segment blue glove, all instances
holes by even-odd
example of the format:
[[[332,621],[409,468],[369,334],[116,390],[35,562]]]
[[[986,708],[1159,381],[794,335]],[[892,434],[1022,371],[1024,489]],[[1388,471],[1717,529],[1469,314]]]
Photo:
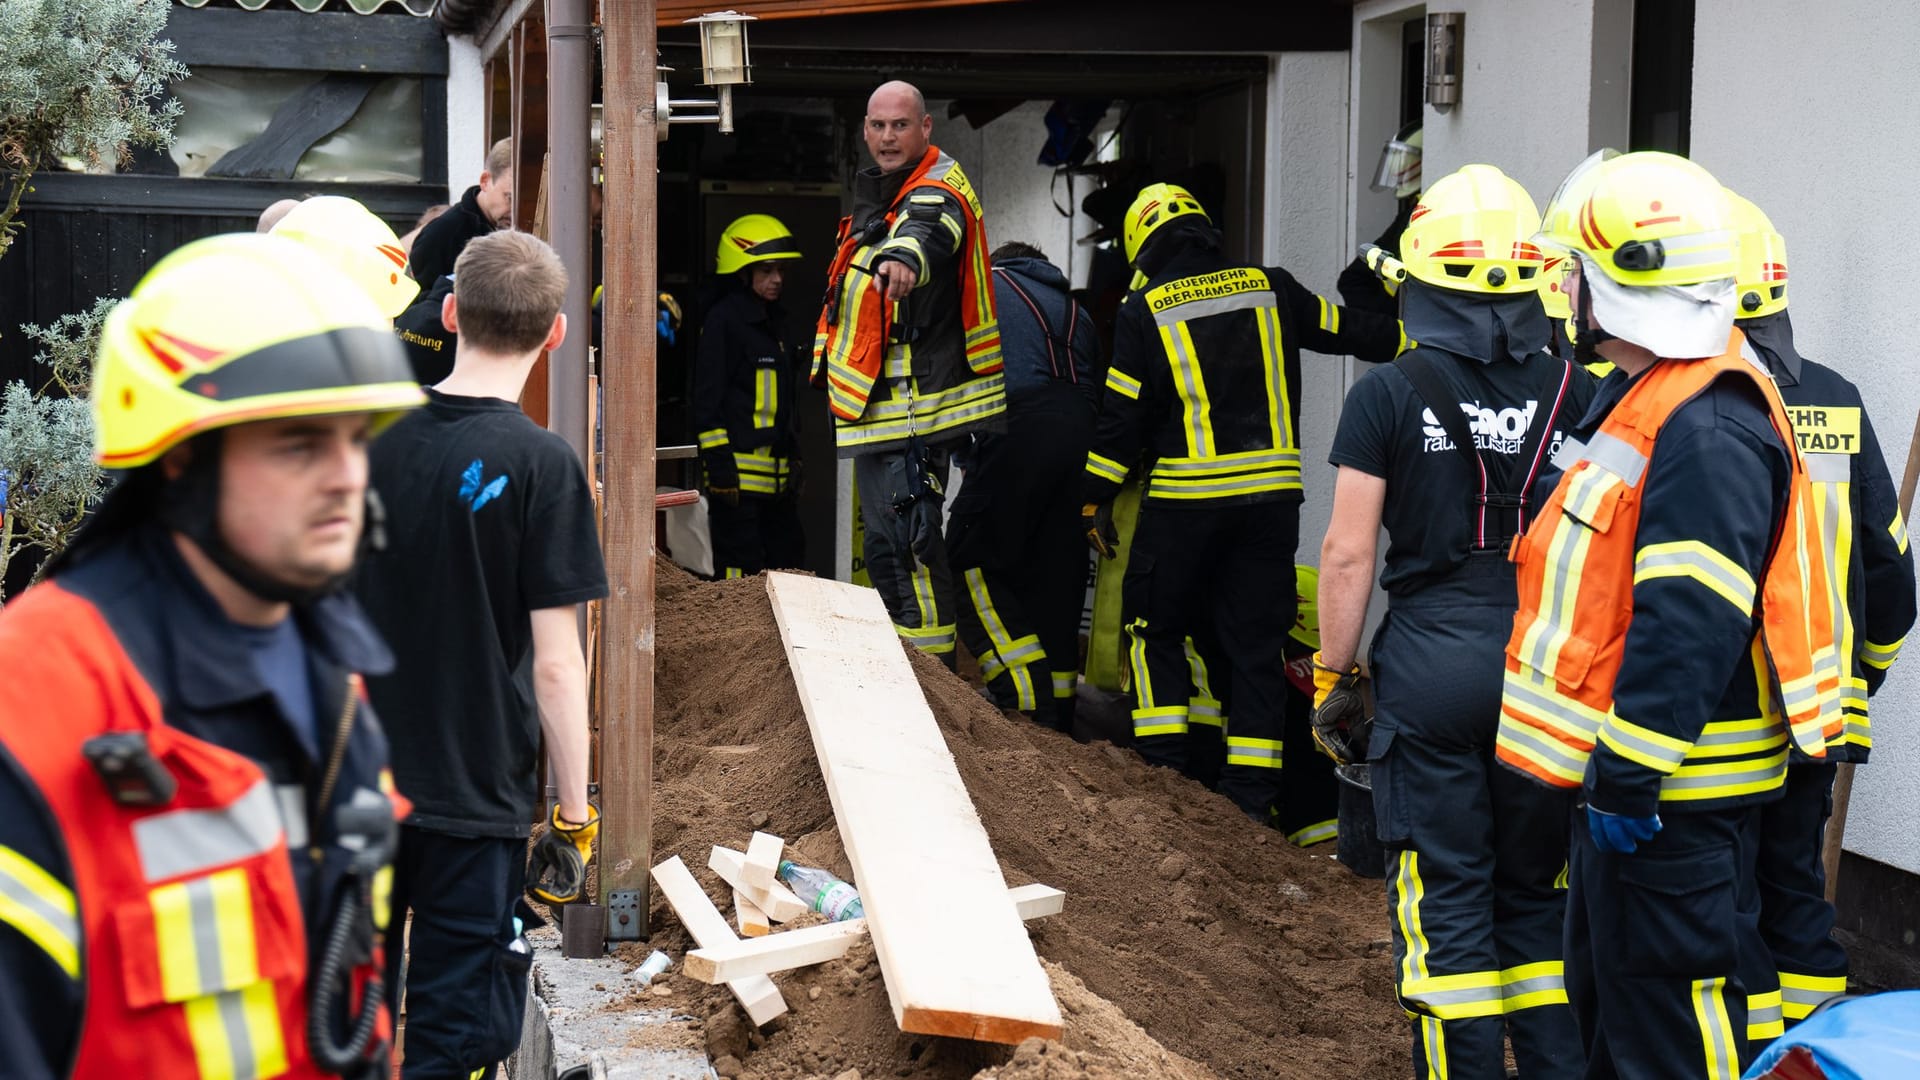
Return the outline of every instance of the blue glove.
[[[677,336],[674,317],[666,308],[662,307],[658,313],[656,326],[658,335],[668,346],[676,344]]]
[[[1588,821],[1591,837],[1597,849],[1604,853],[1633,854],[1640,843],[1651,840],[1661,829],[1662,825],[1657,815],[1649,817],[1629,817],[1600,810],[1589,803],[1587,807]]]

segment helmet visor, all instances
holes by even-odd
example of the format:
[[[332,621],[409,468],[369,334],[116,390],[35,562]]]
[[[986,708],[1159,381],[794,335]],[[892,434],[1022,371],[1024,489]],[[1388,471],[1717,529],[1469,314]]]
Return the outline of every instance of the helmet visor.
[[[1384,146],[1370,186],[1373,191],[1393,191],[1398,193],[1411,184],[1416,191],[1421,178],[1422,149],[1397,137],[1388,141]]]

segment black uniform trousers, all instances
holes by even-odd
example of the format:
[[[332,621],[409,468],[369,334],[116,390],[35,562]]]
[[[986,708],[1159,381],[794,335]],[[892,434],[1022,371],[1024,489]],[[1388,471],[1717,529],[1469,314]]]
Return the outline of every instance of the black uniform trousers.
[[[797,491],[776,496],[740,495],[737,504],[731,505],[708,494],[709,529],[714,558],[713,566],[715,578],[750,576],[768,569],[792,569],[804,566],[805,542],[798,511]]]
[[[1796,762],[1789,766],[1783,797],[1764,805],[1757,816],[1759,835],[1755,837],[1760,918],[1759,930],[1773,961],[1780,985],[1783,1022],[1788,1025],[1806,1018],[1822,1001],[1845,992],[1850,964],[1846,952],[1832,937],[1836,911],[1825,899],[1825,876],[1822,861],[1825,827],[1832,808],[1832,789],[1837,765],[1825,762]]]
[[[1135,703],[1133,714],[1135,747],[1150,763],[1180,769],[1187,767],[1191,679],[1188,639],[1198,628],[1212,627],[1231,672],[1229,683],[1234,716],[1217,789],[1258,821],[1266,823],[1279,796],[1286,709],[1285,645],[1296,607],[1294,556],[1297,540],[1299,503],[1288,499],[1236,505],[1173,508],[1151,501],[1143,504],[1122,589]]]
[[[1420,1080],[1504,1080],[1504,1038],[1510,1038],[1519,1074],[1531,1080],[1579,1077],[1581,1049],[1567,999],[1562,947],[1568,821],[1573,793],[1550,790],[1494,760],[1508,634],[1516,604],[1512,568],[1497,553],[1472,557],[1457,578],[1392,601],[1371,650],[1377,717],[1369,757],[1375,812],[1384,847],[1398,995],[1414,1026],[1413,1073]]]
[[[1007,431],[979,436],[947,523],[947,549],[955,588],[958,635],[978,661],[990,692],[1001,707],[1019,709],[1043,724],[1070,732],[1079,665],[1079,624],[1085,604],[1088,552],[1079,521],[1078,495],[1094,420],[1092,408],[1074,387],[1065,383],[1009,401]]]
[[[522,898],[527,856],[526,838],[466,837],[403,825],[393,873],[390,928],[399,931],[412,911],[404,963],[399,933],[392,933],[386,955],[388,998],[398,1016],[404,976],[403,1080],[464,1080],[477,1074],[486,1077],[519,1046],[532,953],[516,949],[515,917],[528,929],[541,923]]]
[[[1297,846],[1309,846],[1338,838],[1339,782],[1331,759],[1315,751],[1311,732],[1312,696],[1290,678],[1286,690],[1281,791],[1271,809],[1271,824]],[[1227,755],[1226,738],[1233,728],[1231,666],[1212,630],[1194,634],[1188,644],[1192,684],[1185,774],[1210,788],[1217,788]],[[1288,671],[1304,668],[1310,681],[1312,648],[1289,638],[1285,645]]]
[[[1764,997],[1772,983],[1765,948],[1758,935],[1758,899],[1747,837],[1757,833],[1758,806],[1678,811],[1673,803],[1660,804],[1661,831],[1631,854],[1601,853],[1592,842],[1584,810],[1575,814],[1566,935],[1568,993],[1586,1050],[1588,1080],[1736,1080],[1753,1056],[1748,1040],[1750,993]]]
[[[854,459],[854,476],[863,529],[862,554],[870,582],[882,598],[897,633],[911,645],[939,658],[951,669],[955,665],[954,589],[944,532],[944,486],[907,505],[914,488],[911,455],[905,448],[858,455]],[[925,448],[924,464],[943,486],[947,481],[952,454],[947,446]],[[905,514],[895,511],[896,505],[907,506]]]

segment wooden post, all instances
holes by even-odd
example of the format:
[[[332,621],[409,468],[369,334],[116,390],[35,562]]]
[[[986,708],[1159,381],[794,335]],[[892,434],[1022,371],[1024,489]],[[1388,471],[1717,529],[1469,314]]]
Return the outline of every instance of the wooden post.
[[[648,936],[648,871],[651,864],[651,777],[653,750],[656,392],[656,183],[655,84],[657,76],[655,0],[624,0],[603,5],[605,194],[603,227],[606,257],[603,307],[604,459],[607,559],[611,590],[601,635],[604,705],[601,762],[603,819],[599,879],[601,902],[610,905],[609,938]],[[630,928],[617,923],[623,910],[638,924]]]
[[[1832,810],[1824,840],[1822,858],[1825,881],[1825,897],[1829,905],[1836,900],[1839,865],[1844,849],[1844,838],[1855,766],[1849,762],[1836,766],[1836,775],[1832,793]],[[1903,520],[1910,520],[1916,485],[1920,478],[1920,416],[1917,416],[1898,498],[1899,511]]]

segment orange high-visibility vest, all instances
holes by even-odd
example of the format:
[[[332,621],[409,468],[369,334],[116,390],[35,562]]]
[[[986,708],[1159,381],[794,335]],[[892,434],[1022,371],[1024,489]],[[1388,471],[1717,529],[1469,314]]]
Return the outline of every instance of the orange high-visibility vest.
[[[1838,662],[1827,592],[1827,576],[1808,475],[1778,392],[1764,371],[1743,357],[1744,338],[1735,331],[1726,354],[1701,361],[1659,361],[1633,385],[1578,456],[1527,533],[1515,542],[1512,557],[1518,564],[1519,606],[1510,638],[1496,751],[1500,760],[1554,787],[1578,787],[1596,742],[1663,774],[1662,801],[1707,800],[1769,790],[1783,779],[1788,741],[1815,758],[1841,729]],[[1672,414],[1723,376],[1751,379],[1766,395],[1773,425],[1794,462],[1787,509],[1756,600],[1763,619],[1753,645],[1755,666],[1765,687],[1760,719],[1710,722],[1697,742],[1688,743],[1614,715],[1613,690],[1631,617],[1637,558],[1687,558],[1686,552],[1648,554],[1635,548],[1645,476],[1658,434]],[[1766,756],[1730,769],[1726,758],[1744,746],[1768,750]]]
[[[828,299],[817,321],[812,370],[813,385],[826,388],[831,412],[845,422],[860,420],[889,350],[894,306],[874,285],[873,264],[855,265],[856,257],[874,247],[852,233],[852,218],[839,222],[837,254],[829,270]],[[967,366],[976,376],[1002,371],[1001,350],[982,207],[967,177],[954,159],[932,146],[904,183],[884,217],[889,233],[912,191],[937,186],[958,198],[966,218],[964,245],[960,265],[962,318]]]
[[[71,899],[43,896],[45,947],[86,989],[74,1080],[266,1078],[322,1079],[308,1046],[308,940],[273,783],[252,760],[165,724],[162,706],[97,610],[53,582],[40,584],[7,606],[12,643],[32,637],[57,644],[77,659],[35,672],[32,695],[57,710],[0,709],[0,737],[39,790],[64,836],[74,882]],[[144,733],[151,753],[177,780],[177,791],[164,806],[130,807],[116,803],[81,751],[83,742],[107,731]],[[371,962],[352,968],[354,1010],[383,960],[377,940]],[[372,1047],[384,1049],[391,1035],[388,1007],[382,1004]],[[389,792],[399,815],[409,809],[405,799]]]

